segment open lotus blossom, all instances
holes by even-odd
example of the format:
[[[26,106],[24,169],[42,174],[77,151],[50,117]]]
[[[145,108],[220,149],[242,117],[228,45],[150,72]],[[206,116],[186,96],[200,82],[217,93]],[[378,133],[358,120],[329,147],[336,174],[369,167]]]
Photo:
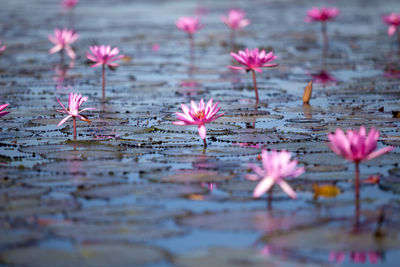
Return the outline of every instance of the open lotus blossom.
[[[0,39],[0,54],[6,49],[6,45],[3,45],[2,47],[2,42]]]
[[[245,19],[245,12],[239,9],[232,9],[228,11],[228,15],[227,17],[224,15],[221,16],[221,20],[230,28],[233,30],[238,30],[245,27],[250,24],[250,20],[249,19]]]
[[[78,4],[79,0],[63,0],[61,4],[64,9],[68,10],[73,8]]]
[[[307,16],[305,20],[308,22],[313,22],[318,21],[322,23],[322,33],[324,41],[324,55],[326,51],[328,46],[327,25],[326,21],[332,20],[338,16],[340,12],[338,8],[330,7],[321,7],[319,10],[317,7],[313,7],[313,8],[307,11]]]
[[[248,164],[256,174],[247,174],[245,178],[249,180],[256,181],[261,180],[258,184],[254,190],[253,195],[256,199],[271,189],[274,184],[276,183],[281,187],[284,192],[294,199],[297,197],[296,193],[284,179],[284,178],[288,177],[292,177],[292,178],[300,176],[305,171],[304,167],[297,168],[297,160],[291,160],[291,153],[285,150],[279,152],[274,150],[270,152],[263,149],[261,155],[263,168],[262,168],[255,164]]]
[[[220,111],[220,107],[218,107],[218,101],[214,106],[212,97],[205,106],[203,99],[201,99],[198,106],[192,99],[191,104],[191,110],[185,104],[181,104],[181,106],[183,113],[176,112],[178,121],[174,121],[173,124],[178,125],[198,125],[198,131],[199,135],[203,140],[204,146],[207,146],[205,138],[206,138],[206,129],[205,124],[213,121],[224,115],[224,113],[216,115]]]
[[[11,112],[6,111],[2,111],[10,105],[8,104],[3,104],[1,105],[0,106],[0,117],[1,117],[9,113]]]
[[[105,68],[106,64],[109,68],[111,68],[119,66],[115,61],[119,60],[125,56],[121,55],[117,56],[120,50],[116,47],[112,49],[109,45],[105,46],[106,45],[102,45],[100,46],[90,46],[91,54],[87,52],[86,51],[86,56],[90,61],[97,62],[90,67],[96,67],[100,65],[102,65],[102,97],[104,100],[105,96]]]
[[[252,71],[253,80],[256,97],[256,103],[259,104],[259,99],[257,86],[255,72],[256,71],[261,73],[263,68],[275,67],[278,64],[269,63],[277,58],[272,51],[267,54],[265,50],[262,50],[260,53],[258,47],[250,51],[247,47],[244,51],[238,51],[238,54],[231,52],[231,56],[239,63],[245,67],[237,66],[227,66],[232,69],[241,70]]]
[[[85,116],[81,114],[84,111],[90,110],[94,110],[96,108],[86,108],[79,110],[80,106],[86,101],[87,101],[88,97],[84,96],[83,98],[81,94],[74,93],[70,93],[69,96],[68,105],[68,109],[62,104],[58,98],[57,97],[57,101],[62,108],[62,110],[56,110],[59,112],[64,113],[69,115],[60,121],[57,126],[61,126],[64,123],[70,118],[73,118],[74,139],[76,139],[77,134],[76,133],[76,118],[78,118],[83,121],[90,123],[91,121]]]
[[[391,146],[384,147],[378,150],[374,150],[377,148],[377,142],[379,138],[379,131],[372,128],[368,134],[367,133],[365,127],[361,125],[359,131],[354,130],[348,130],[346,134],[339,128],[336,129],[335,134],[330,133],[328,136],[330,143],[327,143],[327,146],[334,152],[338,155],[350,161],[355,163],[355,186],[356,200],[360,199],[359,198],[359,163],[375,158],[389,152],[395,148]]]
[[[49,50],[49,54],[52,54],[60,51],[65,50],[67,54],[71,59],[75,59],[76,55],[71,46],[71,44],[75,42],[78,38],[78,34],[74,31],[69,29],[60,29],[56,28],[54,32],[54,35],[49,35],[48,38],[55,46]]]

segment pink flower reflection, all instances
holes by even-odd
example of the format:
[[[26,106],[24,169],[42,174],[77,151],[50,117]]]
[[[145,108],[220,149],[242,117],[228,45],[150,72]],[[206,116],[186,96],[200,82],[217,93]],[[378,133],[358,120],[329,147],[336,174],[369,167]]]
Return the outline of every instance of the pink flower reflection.
[[[377,264],[382,258],[382,253],[380,252],[348,252],[351,262],[356,263],[367,263],[367,259],[369,259],[369,262],[373,264]],[[329,261],[338,263],[342,263],[345,260],[347,252],[335,251],[331,251],[329,257]]]
[[[207,188],[210,192],[213,191],[216,187],[217,189],[217,183],[213,182],[203,182],[202,181],[201,186]]]
[[[328,72],[324,70],[322,70],[316,73],[312,73],[308,74],[312,77],[314,83],[318,84],[327,85],[332,85],[336,84],[337,81],[335,77],[333,76]]]

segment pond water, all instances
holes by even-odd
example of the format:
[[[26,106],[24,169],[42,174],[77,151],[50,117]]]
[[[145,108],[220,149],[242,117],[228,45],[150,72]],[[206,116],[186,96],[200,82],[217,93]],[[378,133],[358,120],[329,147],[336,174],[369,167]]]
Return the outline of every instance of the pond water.
[[[197,1],[81,0],[74,10],[62,13],[58,0],[21,0],[7,2],[0,10],[0,38],[7,48],[0,56],[0,104],[9,103],[8,114],[0,119],[0,266],[286,266],[350,266],[355,264],[387,266],[397,266],[400,259],[400,168],[399,96],[400,92],[400,55],[395,36],[389,39],[380,15],[400,10],[398,0],[323,1],[325,5],[337,6],[342,11],[338,19],[328,24],[329,49],[324,56],[320,24],[304,22],[306,11],[318,3],[310,0]],[[361,179],[378,176],[379,183],[362,183],[359,203],[354,198],[354,166],[333,153],[326,145],[328,134],[337,128],[356,129],[363,125],[377,128],[381,133],[378,146],[395,145],[394,151],[360,165]],[[246,180],[250,162],[259,164],[260,148],[289,150],[306,169],[305,173],[289,182],[299,196],[294,201],[276,186],[269,202],[267,193],[257,200],[251,197],[256,183]],[[261,102],[256,109],[251,74],[231,71],[227,66],[233,64],[230,53],[247,47],[274,50],[279,66],[256,75]],[[202,99],[218,101],[224,116],[207,126],[207,146],[205,150],[194,126],[177,126],[172,124],[182,104]],[[94,44],[110,44],[126,56],[115,71],[107,70],[106,101],[101,100],[101,68],[92,68],[84,53]],[[85,113],[93,123],[77,122],[78,139],[72,141],[72,120],[57,128],[62,117],[56,97],[66,104],[70,91],[89,96],[83,107],[97,108]],[[74,64],[59,54],[47,55],[52,44],[46,39],[57,28],[72,27],[80,34],[73,46],[77,55]],[[189,40],[173,23],[181,16],[194,14],[201,9],[204,28],[196,34],[194,55],[190,54]],[[219,18],[230,8],[242,8],[252,23],[237,34],[231,44],[229,31]],[[309,80],[314,80],[312,97],[309,105],[302,105],[302,94]]]

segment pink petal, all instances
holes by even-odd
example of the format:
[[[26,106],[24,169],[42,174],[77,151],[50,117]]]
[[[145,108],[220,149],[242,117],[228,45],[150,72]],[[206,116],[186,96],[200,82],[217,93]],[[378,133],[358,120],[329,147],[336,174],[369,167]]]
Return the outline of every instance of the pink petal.
[[[371,153],[366,157],[361,161],[367,161],[371,159],[375,158],[391,151],[396,147],[390,146],[386,146],[388,147],[385,147],[379,150],[377,150]]]
[[[64,123],[70,118],[73,116],[71,115],[69,115],[66,117],[62,120],[61,120],[57,126],[58,127],[62,125]]]
[[[391,36],[396,32],[396,29],[397,27],[393,25],[390,25],[388,29],[388,35]]]
[[[270,189],[274,183],[274,179],[273,179],[270,177],[264,177],[261,182],[260,181],[254,190],[253,195],[253,197],[257,198],[259,197]]]
[[[203,125],[199,125],[198,130],[199,136],[203,139],[207,138],[206,137],[206,127]]]
[[[279,181],[278,182],[279,186],[281,187],[283,191],[291,197],[291,198],[296,199],[297,197],[296,193],[290,186],[286,181],[282,180],[281,180]]]

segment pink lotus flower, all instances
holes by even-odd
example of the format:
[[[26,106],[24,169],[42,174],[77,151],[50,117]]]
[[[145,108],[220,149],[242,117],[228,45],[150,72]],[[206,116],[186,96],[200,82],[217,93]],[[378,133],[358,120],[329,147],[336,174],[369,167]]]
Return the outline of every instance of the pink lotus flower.
[[[337,128],[335,134],[327,134],[330,141],[327,145],[330,149],[338,155],[350,161],[354,162],[355,166],[355,186],[356,202],[359,198],[359,163],[365,161],[375,158],[389,152],[395,148],[390,146],[375,150],[377,146],[377,142],[379,137],[379,131],[372,128],[368,134],[367,134],[364,126],[361,126],[359,131],[348,130],[346,134],[339,128]]]
[[[400,24],[400,13],[396,14],[397,13],[392,13],[388,15],[383,15],[382,18],[385,24],[389,25],[388,31],[388,35],[391,36],[395,33],[397,29]]]
[[[336,18],[339,14],[340,13],[338,8],[328,7],[321,7],[319,10],[317,7],[314,7],[306,12],[308,16],[305,20],[308,22],[312,22],[319,21],[324,22]]]
[[[241,70],[252,71],[253,80],[256,97],[256,102],[258,105],[259,101],[258,92],[256,80],[255,71],[262,73],[262,68],[274,67],[278,64],[267,64],[274,60],[278,57],[274,55],[272,51],[267,54],[263,49],[260,53],[257,47],[253,50],[249,50],[247,47],[244,51],[238,51],[238,54],[231,52],[231,56],[239,63],[245,67],[235,66],[227,66],[232,69]]]
[[[373,128],[370,131],[367,136],[365,127],[362,125],[358,131],[347,130],[346,136],[340,128],[337,128],[335,134],[327,134],[330,141],[327,145],[331,150],[340,156],[352,162],[357,163],[370,160],[386,153],[394,149],[394,147],[390,146],[375,151],[377,145],[377,141],[379,137],[379,132]]]
[[[181,17],[180,19],[175,22],[176,27],[181,30],[186,32],[190,35],[192,35],[202,28],[204,27],[202,26],[204,25],[200,24],[200,18],[192,17]]]
[[[338,16],[339,14],[339,10],[338,8],[326,7],[321,7],[321,9],[316,8],[318,7],[314,7],[306,12],[308,16],[305,20],[308,22],[312,22],[319,21],[322,23],[322,32],[324,43],[324,55],[325,57],[327,51],[328,45],[327,25],[327,21],[331,20]]]
[[[261,181],[255,188],[252,196],[257,198],[266,192],[270,190],[274,183],[276,183],[281,187],[284,192],[294,199],[297,197],[295,192],[290,186],[284,179],[286,177],[297,177],[301,175],[305,171],[304,167],[297,168],[297,160],[291,161],[291,153],[284,150],[280,152],[273,150],[270,153],[263,149],[261,154],[262,158],[263,169],[258,166],[259,165],[251,164],[249,165],[256,174],[248,174],[245,178],[249,180],[256,181],[261,179]]]
[[[76,139],[76,118],[78,118],[83,121],[90,123],[91,122],[86,116],[79,114],[84,111],[89,110],[93,110],[96,108],[85,108],[81,110],[79,110],[80,106],[86,101],[87,101],[88,97],[82,97],[81,94],[74,93],[70,93],[68,103],[68,109],[65,108],[58,98],[57,97],[57,101],[62,108],[64,110],[56,110],[59,112],[64,113],[69,115],[63,119],[59,122],[57,126],[61,126],[64,123],[70,118],[72,117],[73,121],[74,135],[74,139]]]
[[[205,138],[206,138],[206,131],[205,124],[213,121],[224,115],[224,113],[217,115],[220,109],[218,101],[214,106],[212,97],[205,106],[203,99],[201,99],[198,106],[196,104],[192,99],[191,104],[191,111],[185,104],[181,104],[181,106],[183,113],[176,112],[178,121],[174,121],[173,124],[178,125],[198,125],[198,131],[199,135],[203,140],[204,146],[207,146]]]
[[[79,0],[63,0],[61,4],[64,9],[68,10],[73,8],[78,4]]]
[[[0,54],[6,49],[6,45],[1,46],[2,42],[0,39]]]
[[[52,54],[60,51],[65,50],[67,54],[71,59],[75,59],[76,57],[75,53],[72,48],[71,45],[73,43],[78,39],[78,34],[73,31],[74,30],[64,29],[60,29],[56,28],[54,32],[54,36],[49,34],[48,38],[55,46],[49,50],[49,54]]]
[[[10,105],[8,104],[3,104],[1,105],[0,106],[0,117],[1,117],[9,113],[11,112],[6,111],[2,111]]]
[[[309,74],[313,79],[314,83],[319,84],[327,85],[330,84],[336,84],[337,81],[335,77],[333,76],[328,72],[324,70],[322,70],[316,73],[309,73]]]
[[[90,67],[98,67],[96,66],[102,65],[102,95],[103,101],[105,98],[105,67],[106,65],[110,68],[116,67],[120,65],[114,62],[124,57],[124,55],[121,55],[117,56],[120,50],[116,47],[112,49],[111,48],[110,46],[100,45],[102,46],[90,46],[90,51],[91,49],[92,54],[86,52],[86,56],[90,61],[97,62]]]
[[[237,9],[230,9],[228,13],[228,17],[227,17],[223,15],[221,16],[221,20],[230,28],[233,30],[238,30],[245,27],[250,24],[250,20],[249,19],[245,19],[245,12],[241,10]]]

